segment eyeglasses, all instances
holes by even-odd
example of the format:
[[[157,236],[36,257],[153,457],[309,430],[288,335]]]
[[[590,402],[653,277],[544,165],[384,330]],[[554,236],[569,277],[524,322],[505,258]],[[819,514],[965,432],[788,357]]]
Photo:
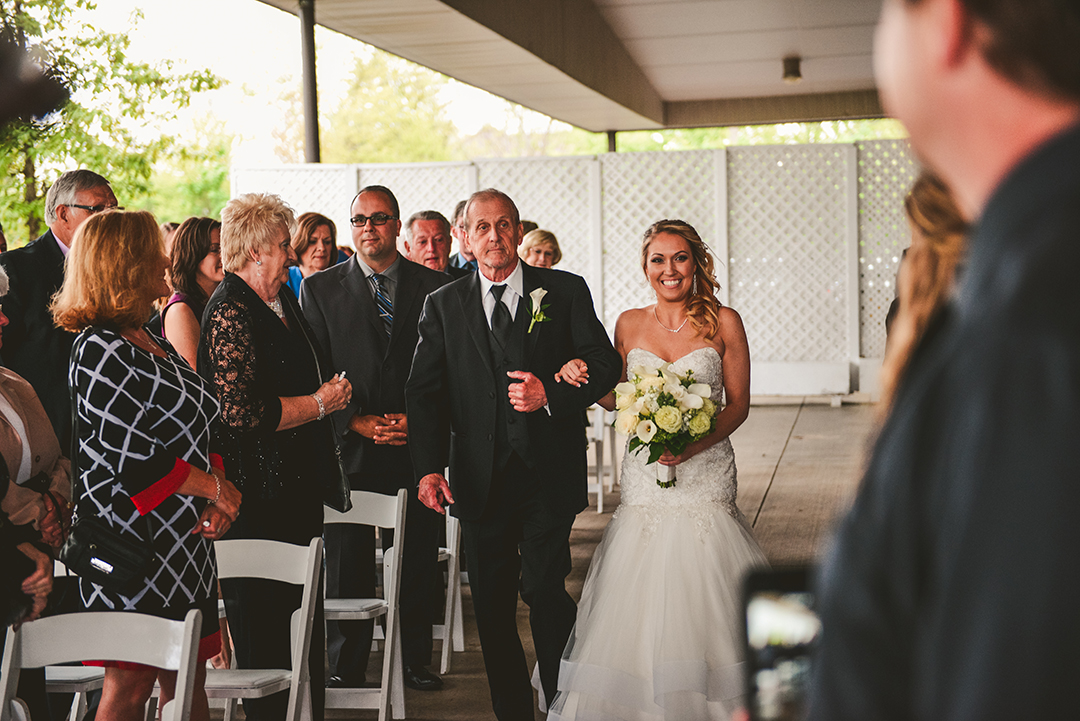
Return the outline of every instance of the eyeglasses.
[[[364,227],[369,221],[375,226],[380,226],[384,225],[391,220],[396,220],[397,216],[393,216],[383,213],[376,213],[370,216],[358,215],[350,218],[350,222],[353,227],[360,228]]]
[[[118,210],[122,211],[126,208],[116,205],[99,205],[91,206],[76,204],[64,204],[68,207],[83,209],[92,215],[99,213],[105,210]]]

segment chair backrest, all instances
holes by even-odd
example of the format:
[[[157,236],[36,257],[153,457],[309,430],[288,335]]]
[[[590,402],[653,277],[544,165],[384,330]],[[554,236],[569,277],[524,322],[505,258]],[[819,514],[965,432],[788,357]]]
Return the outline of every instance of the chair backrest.
[[[215,546],[219,578],[261,578],[304,586],[301,605],[291,618],[292,642],[291,652],[292,674],[287,719],[300,718],[298,707],[304,700],[300,691],[309,680],[308,659],[317,594],[319,590],[319,574],[322,564],[323,540],[316,536],[307,546],[303,546],[265,539],[236,539],[216,541]]]
[[[183,621],[174,621],[144,614],[125,612],[84,612],[47,617],[24,625],[17,631],[8,628],[0,674],[2,681],[0,688],[0,721],[9,721],[10,701],[15,695],[20,669],[90,660],[126,661],[178,671],[175,702],[170,706],[172,718],[187,719],[191,709],[191,700],[201,627],[201,611],[190,610]]]
[[[328,507],[324,507],[324,524],[345,523],[373,526],[384,528],[398,528],[403,524],[408,491],[400,489],[395,496],[363,491],[351,491],[352,509],[344,514]]]

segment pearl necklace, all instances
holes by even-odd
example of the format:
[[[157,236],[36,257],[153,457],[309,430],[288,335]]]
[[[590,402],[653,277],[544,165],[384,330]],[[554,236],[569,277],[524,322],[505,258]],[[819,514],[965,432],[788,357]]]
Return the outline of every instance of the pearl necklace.
[[[282,320],[286,319],[282,303],[279,297],[275,296],[271,301],[264,301],[269,308]]]
[[[654,304],[654,317],[659,325],[665,330],[671,333],[677,333],[681,331],[686,324],[688,320],[688,315],[684,320],[682,324],[676,329],[669,328],[662,323],[659,318],[656,311],[656,307]]]

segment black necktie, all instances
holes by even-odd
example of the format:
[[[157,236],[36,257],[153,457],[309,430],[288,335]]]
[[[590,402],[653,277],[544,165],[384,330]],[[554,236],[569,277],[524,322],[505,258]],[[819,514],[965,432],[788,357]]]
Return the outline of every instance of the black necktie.
[[[504,349],[507,346],[513,321],[509,311],[502,299],[503,294],[507,287],[505,284],[491,286],[491,292],[495,299],[495,305],[492,312],[492,331],[496,339]]]
[[[371,276],[375,286],[375,299],[379,316],[383,322],[388,339],[391,335],[393,318],[393,307],[385,288],[383,284],[384,278],[382,275],[376,273]]]

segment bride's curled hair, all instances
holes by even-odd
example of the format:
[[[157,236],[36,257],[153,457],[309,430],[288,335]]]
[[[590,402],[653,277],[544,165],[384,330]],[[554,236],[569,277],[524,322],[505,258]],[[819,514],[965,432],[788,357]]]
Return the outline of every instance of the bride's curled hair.
[[[687,316],[695,331],[709,340],[719,331],[719,312],[720,304],[715,295],[719,285],[714,276],[714,259],[694,227],[682,220],[674,219],[665,219],[653,223],[644,233],[641,249],[641,261],[643,272],[647,269],[648,250],[653,238],[661,233],[669,233],[680,237],[687,241],[695,265],[694,278],[691,295],[687,301]]]

